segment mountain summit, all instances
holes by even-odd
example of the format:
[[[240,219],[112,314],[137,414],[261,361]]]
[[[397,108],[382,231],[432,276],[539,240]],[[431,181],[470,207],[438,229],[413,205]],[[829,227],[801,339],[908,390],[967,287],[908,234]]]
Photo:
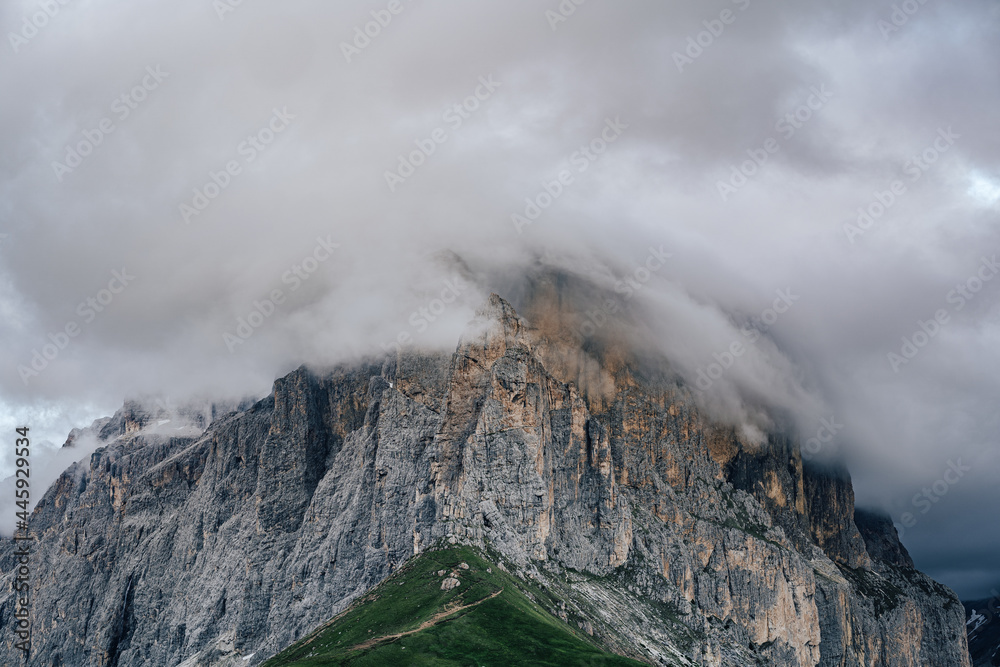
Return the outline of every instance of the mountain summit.
[[[614,340],[610,326],[597,336],[567,335],[560,323],[560,302],[536,303],[522,315],[495,293],[481,307],[452,354],[402,350],[394,356],[321,370],[302,368],[274,382],[273,394],[251,406],[220,415],[199,435],[170,436],[147,429],[119,429],[91,458],[68,469],[40,502],[30,522],[36,536],[33,665],[256,665],[353,606],[418,555],[455,544],[477,550],[538,592],[531,601],[605,651],[654,665],[827,667],[969,665],[963,606],[951,591],[916,570],[887,518],[855,511],[851,481],[844,471],[815,468],[803,461],[797,442],[785,433],[768,433],[765,442],[752,442],[698,411],[689,390],[662,364],[639,358]],[[15,604],[8,584],[15,567],[9,540],[4,550],[0,617],[10,619]],[[21,658],[5,636],[0,662],[13,665]]]

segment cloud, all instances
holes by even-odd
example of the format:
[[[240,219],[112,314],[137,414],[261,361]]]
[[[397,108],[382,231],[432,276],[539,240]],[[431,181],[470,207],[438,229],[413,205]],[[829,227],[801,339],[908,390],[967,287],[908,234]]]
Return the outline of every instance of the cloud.
[[[77,462],[86,460],[102,443],[91,433],[84,433],[75,441],[73,446],[56,448],[37,444],[30,449],[30,464],[27,468],[30,474],[29,501],[29,511],[33,510],[48,488],[58,479],[62,472]],[[18,523],[16,513],[23,510],[16,505],[16,481],[23,477],[5,476],[0,482],[0,534],[8,536],[13,534]],[[77,474],[82,474],[86,468],[85,463],[82,467],[78,466]]]
[[[807,438],[831,415],[845,427],[823,449],[848,457],[862,502],[887,505],[898,520],[922,485],[935,481],[952,458],[996,446],[997,281],[988,282],[959,310],[947,297],[1000,248],[995,197],[986,196],[1000,177],[1000,138],[994,130],[1000,75],[981,64],[997,61],[999,9],[987,0],[926,4],[893,23],[893,3],[660,2],[585,3],[553,22],[560,3],[519,1],[438,5],[404,0],[387,20],[388,2],[224,5],[183,0],[175,3],[68,3],[43,21],[34,2],[7,2],[0,13],[9,51],[0,64],[0,83],[10,99],[0,116],[0,330],[9,359],[0,369],[0,399],[12,415],[35,414],[33,427],[59,441],[55,414],[110,415],[126,396],[144,393],[229,397],[266,394],[274,377],[304,361],[325,362],[381,351],[405,334],[421,345],[451,347],[490,284],[472,281],[441,313],[434,302],[459,276],[496,276],[493,266],[524,267],[541,254],[569,256],[577,270],[620,280],[643,265],[652,245],[673,255],[636,298],[662,327],[662,348],[692,384],[737,342],[745,347],[707,393],[707,403],[749,429],[766,427],[773,406],[798,413]],[[956,569],[936,549],[968,537],[953,516],[978,516],[981,552],[998,547],[995,518],[980,505],[996,501],[997,471],[986,466],[933,506],[904,536],[919,564],[942,577]],[[896,370],[887,358],[942,308],[950,322]],[[858,236],[844,230],[889,192],[895,198]],[[780,289],[797,295],[793,305],[768,324]],[[533,201],[539,213],[519,234],[511,215],[523,215]],[[946,151],[928,152],[948,129],[957,136]],[[601,136],[609,122],[625,126],[613,142]],[[467,269],[440,256],[446,248],[465,260]],[[0,471],[9,473],[13,459],[3,450]]]

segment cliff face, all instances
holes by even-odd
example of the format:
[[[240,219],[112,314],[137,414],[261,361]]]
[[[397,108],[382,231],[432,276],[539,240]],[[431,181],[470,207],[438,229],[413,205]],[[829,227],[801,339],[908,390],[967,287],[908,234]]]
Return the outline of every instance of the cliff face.
[[[562,601],[550,610],[625,655],[662,665],[968,666],[963,607],[949,590],[914,570],[890,523],[854,512],[851,484],[844,472],[814,470],[804,466],[796,444],[778,435],[758,446],[701,417],[681,384],[612,348],[531,327],[494,294],[450,355],[401,354],[390,360],[314,373],[303,368],[275,382],[273,396],[217,419],[200,436],[168,437],[149,430],[134,408],[98,424],[111,443],[65,473],[40,502],[30,525],[39,538],[33,562],[34,665],[256,664],[338,612],[390,575],[403,561],[441,539],[476,544],[496,553]],[[12,545],[4,541],[0,663],[16,664],[11,638]]]

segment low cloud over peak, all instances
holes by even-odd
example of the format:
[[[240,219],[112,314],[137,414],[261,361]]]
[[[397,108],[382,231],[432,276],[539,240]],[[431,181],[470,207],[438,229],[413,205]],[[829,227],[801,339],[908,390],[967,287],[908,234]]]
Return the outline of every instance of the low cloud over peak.
[[[995,2],[801,4],[782,6],[753,0],[665,3],[492,2],[442,6],[413,2],[259,4],[222,2],[36,4],[25,0],[0,7],[6,43],[0,78],[9,103],[0,108],[0,324],[8,360],[0,372],[6,429],[25,423],[59,443],[70,427],[113,412],[125,396],[153,393],[179,397],[264,395],[276,377],[304,362],[327,363],[385,351],[401,341],[449,348],[489,291],[513,284],[537,258],[595,280],[618,298],[646,309],[657,341],[689,383],[701,383],[716,409],[748,424],[766,425],[763,405],[796,412],[819,455],[842,451],[856,480],[859,501],[889,509],[919,567],[972,595],[996,584],[996,518],[982,509],[997,503],[997,286],[993,256],[999,251],[1000,137],[994,129],[1000,84],[986,64],[998,62],[1000,12]],[[953,484],[943,477],[959,459],[974,466]],[[0,471],[10,473],[13,459],[2,449]],[[985,554],[972,564],[961,553]]]

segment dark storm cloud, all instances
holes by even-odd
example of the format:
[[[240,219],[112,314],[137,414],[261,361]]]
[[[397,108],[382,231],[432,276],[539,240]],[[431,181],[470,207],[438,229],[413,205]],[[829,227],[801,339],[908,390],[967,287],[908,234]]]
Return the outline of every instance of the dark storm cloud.
[[[1000,177],[998,4],[991,2],[843,2],[498,2],[216,3],[205,1],[168,3],[6,3],[0,13],[7,49],[0,60],[0,174],[0,326],[8,359],[0,370],[0,398],[9,407],[5,428],[25,420],[59,443],[69,422],[112,412],[124,395],[163,392],[176,396],[265,394],[274,377],[304,361],[324,362],[380,352],[402,336],[423,345],[451,346],[483,295],[439,250],[452,249],[472,267],[524,268],[536,254],[560,255],[566,265],[614,283],[642,267],[652,246],[672,255],[636,296],[662,326],[661,346],[692,384],[741,349],[701,396],[705,406],[753,433],[768,426],[774,409],[797,413],[803,440],[816,436],[817,455],[844,454],[856,472],[858,499],[916,519],[903,533],[919,564],[972,595],[1000,576],[995,564],[1000,532],[989,508],[997,504],[998,279],[958,299],[1000,247],[997,218]],[[980,464],[922,513],[912,500],[956,459],[979,452]],[[420,314],[446,289],[456,297],[443,313]],[[534,213],[539,214],[519,229],[510,216]],[[939,310],[948,317],[928,333]]]

